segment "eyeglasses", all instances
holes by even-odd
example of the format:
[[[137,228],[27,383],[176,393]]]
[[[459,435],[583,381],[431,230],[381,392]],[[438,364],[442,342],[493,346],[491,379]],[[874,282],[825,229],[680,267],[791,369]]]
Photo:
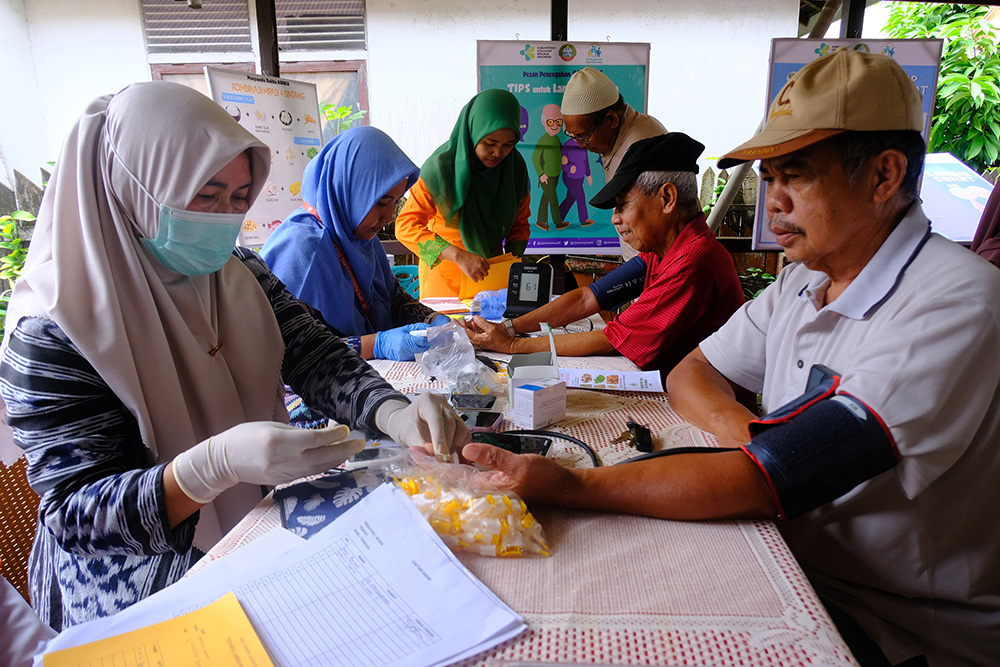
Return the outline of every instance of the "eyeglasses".
[[[584,147],[589,146],[591,138],[595,131],[600,127],[604,120],[604,118],[602,118],[587,135],[586,137],[582,138],[572,134],[568,130],[564,129],[564,134],[571,139],[575,141],[580,145]]]
[[[547,119],[545,122],[548,127],[561,127],[563,124],[563,119],[559,118],[560,119]]]

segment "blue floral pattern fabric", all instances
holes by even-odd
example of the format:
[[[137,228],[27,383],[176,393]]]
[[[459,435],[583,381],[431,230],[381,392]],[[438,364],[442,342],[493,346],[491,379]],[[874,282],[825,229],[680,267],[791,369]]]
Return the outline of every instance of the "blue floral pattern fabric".
[[[321,476],[277,488],[274,493],[274,497],[279,506],[282,524],[286,529],[306,539],[310,538],[353,506],[383,482],[379,476],[366,469],[351,471],[332,471]]]

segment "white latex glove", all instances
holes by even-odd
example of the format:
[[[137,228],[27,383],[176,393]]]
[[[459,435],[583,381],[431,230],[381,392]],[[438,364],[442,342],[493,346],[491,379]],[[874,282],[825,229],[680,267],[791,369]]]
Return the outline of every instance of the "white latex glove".
[[[431,444],[430,451],[438,458],[445,461],[453,461],[453,454],[471,440],[470,433],[464,422],[442,395],[425,393],[420,395],[411,403],[395,400],[386,401],[380,406],[376,415],[376,427],[402,446],[414,446],[427,448]]]
[[[222,492],[240,482],[268,485],[275,485],[336,467],[364,448],[365,444],[362,440],[346,440],[350,430],[346,425],[332,424],[322,429],[303,429],[276,422],[248,422],[231,428],[202,442],[177,456],[172,463],[174,476],[183,492],[197,503],[209,503]]]

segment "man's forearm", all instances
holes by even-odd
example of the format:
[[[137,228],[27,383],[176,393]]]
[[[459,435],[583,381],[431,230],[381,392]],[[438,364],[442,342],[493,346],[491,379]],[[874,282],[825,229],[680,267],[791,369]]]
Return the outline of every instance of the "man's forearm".
[[[571,291],[523,316],[513,319],[514,331],[521,334],[540,330],[540,322],[545,322],[554,327],[559,327],[590,316],[599,311],[599,305],[591,290],[585,286]]]
[[[554,336],[557,354],[563,356],[583,356],[617,354],[616,350],[602,330],[588,332],[558,335]],[[531,338],[514,338],[511,348],[511,353],[526,353],[550,351],[549,341],[547,335]]]
[[[723,446],[740,446],[749,441],[748,424],[758,416],[737,401],[734,391],[725,377],[712,367],[700,349],[696,348],[671,371],[667,378],[667,389],[671,406],[681,417],[702,429],[714,434]]]
[[[527,500],[565,507],[611,512],[616,512],[679,520],[752,518],[773,518],[778,512],[764,478],[750,458],[741,451],[673,455],[646,461],[582,470],[571,470],[572,482],[531,493]]]

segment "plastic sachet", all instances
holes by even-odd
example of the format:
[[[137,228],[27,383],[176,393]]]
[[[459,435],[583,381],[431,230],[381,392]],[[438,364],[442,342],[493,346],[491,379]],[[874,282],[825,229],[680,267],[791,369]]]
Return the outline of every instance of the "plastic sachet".
[[[512,493],[498,490],[490,484],[484,475],[469,465],[443,463],[430,456],[409,452],[407,456],[375,462],[368,470],[384,478],[389,477],[406,493],[442,540],[455,552],[469,552],[491,557],[516,558],[536,556],[547,557],[551,555],[542,528],[521,499]]]
[[[499,394],[502,390],[502,383],[495,372],[475,358],[475,350],[464,329],[453,320],[445,324],[427,328],[427,340],[431,348],[421,356],[419,362],[421,369],[426,375],[436,378],[442,382],[447,390],[454,394]]]

